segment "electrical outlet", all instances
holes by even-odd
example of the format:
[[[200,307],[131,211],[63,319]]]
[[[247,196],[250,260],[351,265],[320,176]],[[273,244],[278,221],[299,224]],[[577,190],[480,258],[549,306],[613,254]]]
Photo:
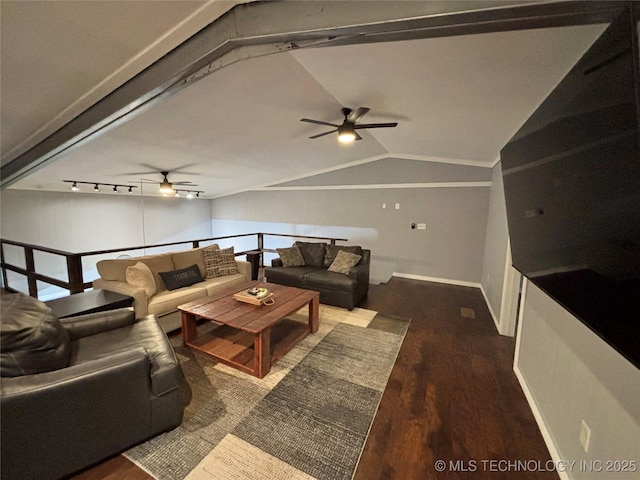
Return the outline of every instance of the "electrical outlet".
[[[585,452],[588,452],[590,440],[591,433],[590,429],[584,420],[581,420],[581,426],[579,434],[579,440]]]
[[[382,209],[386,209],[387,208],[387,204],[386,203],[382,203],[381,206]]]
[[[395,203],[395,209],[398,210],[400,209],[400,203]]]

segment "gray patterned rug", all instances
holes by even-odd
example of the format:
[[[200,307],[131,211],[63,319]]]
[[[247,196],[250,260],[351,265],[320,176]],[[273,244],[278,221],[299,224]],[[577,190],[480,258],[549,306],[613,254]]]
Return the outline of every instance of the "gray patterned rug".
[[[275,364],[266,378],[258,379],[221,364],[206,356],[184,348],[180,335],[171,338],[192,390],[192,397],[181,426],[133,448],[124,455],[157,479],[234,479],[268,480],[281,479],[350,479],[354,472],[381,397],[409,324],[408,320],[386,317],[369,310],[355,309],[350,312],[340,308],[320,305],[320,331],[307,337]],[[306,308],[289,318],[306,323]]]

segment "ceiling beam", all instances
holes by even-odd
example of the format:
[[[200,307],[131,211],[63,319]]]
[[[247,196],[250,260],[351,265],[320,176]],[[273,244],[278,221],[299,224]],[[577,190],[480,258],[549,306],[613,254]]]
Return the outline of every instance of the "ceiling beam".
[[[33,147],[12,159],[4,159],[0,172],[1,186],[6,187],[37,169],[56,160],[59,156],[139,114],[198,79],[226,65],[245,58],[301,48],[484,33],[499,31],[607,22],[614,18],[629,2],[590,2],[474,1],[458,2],[436,1],[394,1],[389,2],[339,1],[261,2],[239,5],[205,28]]]

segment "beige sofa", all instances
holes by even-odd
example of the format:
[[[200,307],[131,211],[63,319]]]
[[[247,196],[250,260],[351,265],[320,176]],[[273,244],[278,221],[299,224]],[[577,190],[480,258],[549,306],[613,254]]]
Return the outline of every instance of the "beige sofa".
[[[150,314],[155,315],[166,333],[181,327],[181,314],[177,307],[182,304],[210,295],[223,289],[242,285],[251,280],[251,263],[237,260],[238,274],[227,275],[206,279],[193,285],[172,290],[167,289],[159,273],[177,270],[196,264],[205,278],[205,267],[202,250],[200,248],[190,250],[123,259],[112,259],[99,261],[96,266],[101,278],[94,280],[93,287],[128,295],[134,298],[133,307],[137,318]],[[157,289],[156,293],[148,297],[143,287],[135,286],[127,282],[126,273],[127,267],[134,266],[137,262],[142,262],[149,267],[153,275]]]

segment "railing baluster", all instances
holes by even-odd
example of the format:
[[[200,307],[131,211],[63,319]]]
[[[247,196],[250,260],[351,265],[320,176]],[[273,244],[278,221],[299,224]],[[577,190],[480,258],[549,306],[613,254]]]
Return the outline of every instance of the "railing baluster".
[[[38,298],[37,283],[35,276],[35,264],[33,248],[26,246],[22,248],[24,248],[25,261],[25,267],[28,273],[27,276],[29,295],[35,298]]]
[[[82,266],[82,258],[80,254],[74,254],[66,256],[67,264],[67,269],[68,273],[69,285],[70,294],[79,293],[84,291],[84,286]]]

